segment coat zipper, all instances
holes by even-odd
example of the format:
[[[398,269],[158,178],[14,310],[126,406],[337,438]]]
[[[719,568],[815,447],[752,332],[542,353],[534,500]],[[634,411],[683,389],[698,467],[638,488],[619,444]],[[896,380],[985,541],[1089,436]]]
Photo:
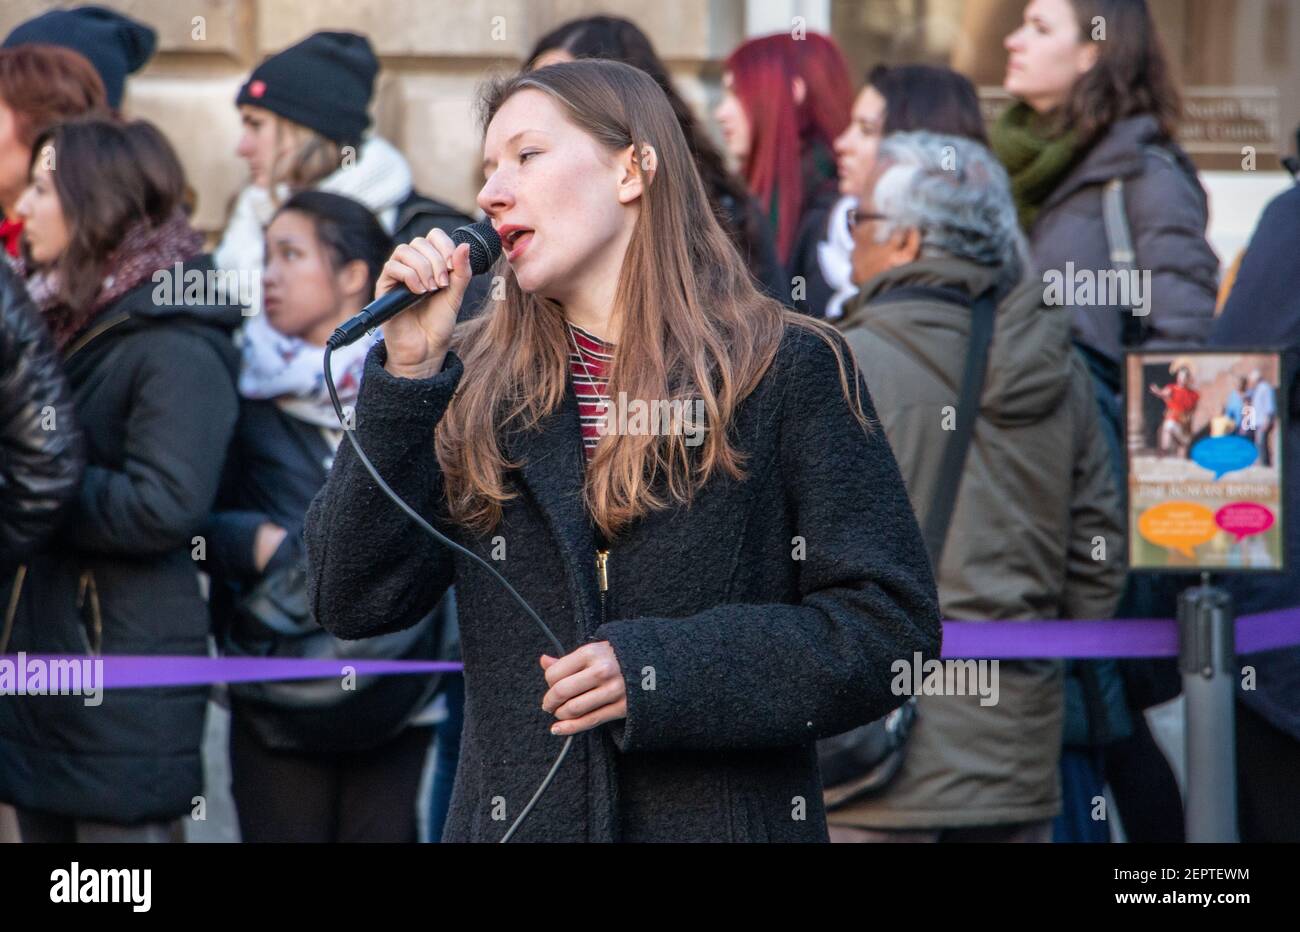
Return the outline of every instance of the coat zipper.
[[[0,633],[0,655],[6,652],[11,637],[18,607],[28,568],[26,564],[21,564],[15,572],[10,600],[6,610],[3,629]]]
[[[607,620],[607,595],[609,587],[608,571],[610,554],[608,549],[597,549],[596,554],[596,570],[600,602],[601,624],[605,624]]]
[[[91,632],[87,639],[87,645],[91,654],[97,655],[102,652],[102,642],[103,630],[102,615],[97,586],[92,570],[87,569],[82,572],[79,582],[79,588],[77,606],[79,611],[84,611],[85,598],[89,593],[91,613]]]

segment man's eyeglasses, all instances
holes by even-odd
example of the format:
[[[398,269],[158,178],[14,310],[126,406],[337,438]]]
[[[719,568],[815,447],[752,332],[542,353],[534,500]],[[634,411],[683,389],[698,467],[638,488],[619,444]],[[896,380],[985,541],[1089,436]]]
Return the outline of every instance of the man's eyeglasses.
[[[877,212],[863,210],[857,207],[853,207],[848,210],[846,216],[847,229],[850,235],[853,236],[858,225],[864,222],[882,220],[888,220],[887,216]]]

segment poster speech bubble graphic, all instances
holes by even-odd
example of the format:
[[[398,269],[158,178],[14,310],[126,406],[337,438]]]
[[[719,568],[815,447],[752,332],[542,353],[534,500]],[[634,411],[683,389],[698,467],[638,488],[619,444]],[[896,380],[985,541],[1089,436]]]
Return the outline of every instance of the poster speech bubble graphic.
[[[1224,506],[1215,513],[1214,519],[1217,525],[1225,531],[1235,536],[1238,544],[1247,536],[1264,532],[1274,525],[1275,515],[1269,508],[1255,502],[1236,502]]]
[[[1138,519],[1138,530],[1143,537],[1151,542],[1177,551],[1190,559],[1196,559],[1193,548],[1214,538],[1219,529],[1215,522],[1215,515],[1209,508],[1193,502],[1173,501],[1158,504],[1144,511]]]
[[[1227,473],[1248,467],[1256,461],[1258,454],[1254,444],[1246,438],[1237,436],[1225,436],[1204,439],[1198,442],[1191,448],[1189,456],[1195,463],[1215,473],[1216,481]]]

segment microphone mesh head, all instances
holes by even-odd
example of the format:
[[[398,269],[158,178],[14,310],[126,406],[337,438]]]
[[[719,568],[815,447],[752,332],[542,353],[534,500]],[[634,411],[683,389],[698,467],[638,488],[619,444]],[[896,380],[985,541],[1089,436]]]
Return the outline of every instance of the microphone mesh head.
[[[474,275],[482,274],[490,268],[501,254],[502,246],[500,239],[490,221],[485,220],[457,228],[450,236],[454,244],[469,243],[471,269]]]

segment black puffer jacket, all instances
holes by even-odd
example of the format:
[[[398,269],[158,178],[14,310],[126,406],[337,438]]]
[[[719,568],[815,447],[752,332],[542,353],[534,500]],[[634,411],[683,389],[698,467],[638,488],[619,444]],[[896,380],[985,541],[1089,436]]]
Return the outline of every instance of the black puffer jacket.
[[[243,399],[216,506],[204,534],[208,541],[207,570],[213,577],[210,604],[219,648],[227,655],[362,659],[432,659],[438,656],[448,607],[406,631],[362,641],[341,642],[296,610],[304,601],[302,522],[308,506],[325,481],[335,453],[322,428],[288,413],[271,400]],[[302,752],[347,752],[374,748],[396,737],[436,692],[440,676],[359,676],[353,690],[340,690],[339,679],[230,683],[231,709],[265,747]],[[272,619],[286,625],[278,630],[255,613],[240,610],[240,604],[258,585],[275,587],[274,601],[289,611]],[[257,529],[268,521],[286,529],[286,537],[261,573],[253,561]]]
[[[0,606],[16,605],[11,650],[33,654],[206,655],[209,613],[201,596],[193,548],[214,501],[224,457],[236,423],[237,403],[234,380],[239,360],[228,331],[241,320],[239,306],[173,306],[154,304],[154,284],[146,282],[107,307],[63,356],[76,410],[85,431],[88,465],[70,516],[59,532],[26,561],[26,574],[15,600],[11,577],[0,582]],[[0,700],[0,801],[35,810],[119,824],[174,818],[188,811],[203,787],[200,750],[208,691],[206,687],[106,690],[100,706],[87,706],[82,696],[11,696]],[[193,260],[186,268],[210,268],[206,260]]]
[[[577,399],[570,383],[561,406],[532,431],[504,438],[505,456],[524,465],[505,479],[517,494],[490,535],[476,535],[440,519],[442,479],[431,438],[464,372],[459,358],[449,353],[441,373],[424,380],[397,379],[384,369],[384,343],[371,352],[357,405],[357,439],[395,491],[462,545],[494,563],[570,651],[589,641],[610,641],[626,682],[627,718],[580,734],[547,792],[515,838],[536,841],[826,841],[827,833],[814,741],[879,717],[902,702],[889,688],[895,659],[937,655],[941,643],[937,599],[930,567],[899,471],[882,430],[865,434],[845,404],[834,354],[819,337],[791,326],[768,372],[735,414],[734,440],[747,457],[745,480],[716,477],[697,493],[692,507],[669,507],[632,524],[609,548],[607,593],[598,591],[594,526],[582,502],[584,462]],[[305,522],[314,610],[322,625],[342,637],[357,638],[410,626],[456,581],[467,696],[461,756],[444,837],[446,841],[498,841],[529,799],[561,746],[540,703],[546,687],[538,656],[552,649],[538,628],[484,569],[434,543],[383,495],[346,444]],[[864,406],[874,421],[867,389],[857,377]]]
[[[81,436],[58,355],[53,343],[22,282],[5,261],[0,261],[0,572],[11,567],[53,531],[62,511],[75,495],[84,467]]]

